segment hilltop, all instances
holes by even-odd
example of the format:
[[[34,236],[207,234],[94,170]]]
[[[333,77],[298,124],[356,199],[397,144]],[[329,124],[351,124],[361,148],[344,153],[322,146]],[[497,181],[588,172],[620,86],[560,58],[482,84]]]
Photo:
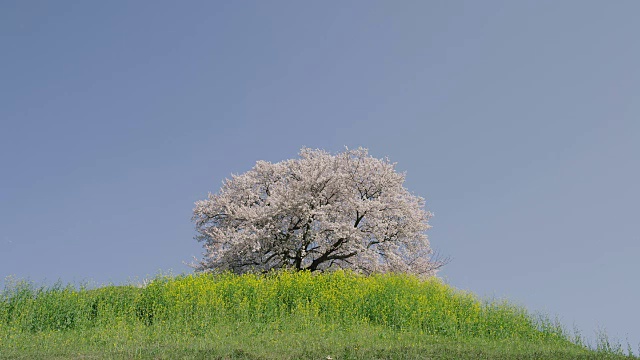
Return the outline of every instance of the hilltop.
[[[544,317],[531,315],[523,308],[504,302],[483,301],[472,294],[457,290],[435,277],[425,280],[405,274],[363,275],[341,271],[322,274],[281,271],[263,275],[201,274],[172,277],[159,276],[144,285],[108,286],[90,289],[65,286],[39,287],[23,282],[7,286],[0,299],[0,358],[85,358],[224,359],[559,359],[634,359],[629,350],[603,342],[594,350],[584,347],[579,337],[572,336],[561,326]]]

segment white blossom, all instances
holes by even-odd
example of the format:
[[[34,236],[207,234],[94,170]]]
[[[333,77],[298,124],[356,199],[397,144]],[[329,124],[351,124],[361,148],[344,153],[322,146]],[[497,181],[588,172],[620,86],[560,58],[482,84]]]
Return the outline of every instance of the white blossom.
[[[196,202],[193,219],[199,234],[196,239],[204,243],[205,255],[194,267],[200,271],[264,272],[280,268],[317,271],[345,268],[367,273],[378,272],[406,272],[432,277],[444,263],[432,260],[432,251],[425,232],[430,228],[428,221],[432,214],[424,209],[424,199],[413,195],[403,187],[405,175],[394,170],[396,164],[369,156],[367,149],[359,148],[332,155],[322,150],[301,148],[300,158],[274,163],[259,160],[249,172],[226,179],[218,194],[209,194],[208,199]]]

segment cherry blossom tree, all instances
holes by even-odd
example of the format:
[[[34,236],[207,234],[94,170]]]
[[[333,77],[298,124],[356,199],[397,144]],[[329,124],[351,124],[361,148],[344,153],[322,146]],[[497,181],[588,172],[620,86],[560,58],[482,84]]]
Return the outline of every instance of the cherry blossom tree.
[[[333,155],[325,151],[302,148],[298,158],[275,163],[260,161],[249,171],[226,180],[218,193],[195,203],[193,219],[199,234],[196,239],[202,242],[205,250],[204,257],[193,265],[197,271],[267,272],[272,269],[289,268],[299,270],[320,271],[344,268],[366,273],[381,272],[405,272],[432,277],[445,262],[434,259],[425,231],[430,228],[428,221],[432,214],[424,209],[424,199],[413,195],[402,186],[406,175],[396,171],[388,159],[379,159],[368,156],[368,149],[358,148]]]

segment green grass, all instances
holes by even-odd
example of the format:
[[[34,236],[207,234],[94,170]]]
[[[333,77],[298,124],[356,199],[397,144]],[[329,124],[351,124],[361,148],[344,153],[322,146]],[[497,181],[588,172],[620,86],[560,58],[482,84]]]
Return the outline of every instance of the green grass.
[[[488,302],[477,299],[474,295],[453,289],[435,278],[425,281],[403,274],[365,276],[342,271],[325,274],[279,272],[261,276],[257,275],[206,274],[172,277],[158,277],[143,287],[129,286],[108,286],[95,289],[82,289],[58,284],[47,288],[21,282],[7,286],[0,297],[0,358],[49,359],[59,358],[224,359],[381,359],[635,359],[629,350],[623,351],[620,345],[610,345],[605,336],[595,350],[588,349],[556,323],[531,315],[524,309],[505,302]]]

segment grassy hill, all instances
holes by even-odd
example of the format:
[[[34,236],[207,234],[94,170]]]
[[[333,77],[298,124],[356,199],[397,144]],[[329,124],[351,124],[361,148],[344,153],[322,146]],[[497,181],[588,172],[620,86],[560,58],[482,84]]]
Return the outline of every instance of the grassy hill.
[[[73,286],[36,287],[25,282],[9,285],[0,295],[0,358],[49,359],[83,358],[204,359],[624,359],[635,358],[626,350],[602,341],[597,350],[589,350],[559,325],[505,302],[488,302],[477,299],[474,295],[456,290],[437,279],[422,281],[409,275],[397,274],[365,276],[340,271],[326,274],[296,273],[283,271],[261,276],[256,275],[206,274],[172,277],[158,277],[144,286],[107,286],[95,289],[78,289]]]

